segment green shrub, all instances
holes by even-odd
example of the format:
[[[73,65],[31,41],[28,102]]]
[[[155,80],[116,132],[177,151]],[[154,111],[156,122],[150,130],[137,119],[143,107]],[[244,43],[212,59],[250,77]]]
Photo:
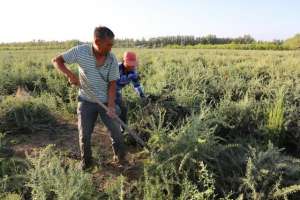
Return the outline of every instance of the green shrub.
[[[80,169],[76,167],[75,163],[69,161],[55,150],[53,146],[49,145],[44,149],[40,151],[34,156],[27,156],[32,166],[33,167],[29,169],[27,174],[29,179],[27,186],[31,188],[32,192],[32,199],[40,200],[47,199],[70,200],[81,199],[85,200],[95,199],[96,192],[92,182],[92,176],[84,172]]]
[[[287,199],[289,195],[299,198],[300,196],[300,184],[299,180],[300,176],[300,160],[295,159],[281,154],[282,150],[274,147],[270,142],[266,151],[253,148],[250,149],[250,153],[247,162],[246,173],[243,179],[243,183],[240,188],[243,194],[244,198],[249,199],[257,200],[264,199]]]
[[[198,162],[197,166],[194,170],[196,171],[197,175],[196,177],[197,181],[193,182],[187,173],[181,173],[171,164],[166,167],[160,167],[155,170],[151,169],[151,166],[149,169],[145,169],[143,178],[137,185],[137,189],[143,198],[147,200],[156,199],[179,199],[177,200],[186,199],[197,199],[201,200],[216,199],[215,192],[215,183],[214,179],[212,175],[207,169],[203,162]]]
[[[20,195],[13,193],[8,193],[10,194],[6,194],[5,198],[4,196],[2,200],[22,200],[22,197]]]
[[[9,147],[9,143],[6,138],[4,134],[0,134],[0,198],[7,193],[11,192],[15,192],[19,194],[24,194],[27,192],[27,188],[25,186],[25,182],[27,181],[27,177],[24,174],[29,167],[27,161],[19,158],[11,157],[13,156],[13,152],[12,151]]]
[[[122,176],[118,176],[116,180],[112,180],[112,179],[109,181],[109,185],[105,188],[105,192],[108,200],[123,200],[127,198],[125,196],[126,192],[124,188],[126,182],[125,177],[121,175]]]
[[[1,122],[0,126],[0,130],[4,132],[17,132],[30,133],[41,130],[47,130],[47,127],[51,127],[51,126],[55,121],[54,112],[53,114],[51,110],[50,105],[47,105],[47,102],[43,102],[44,99],[34,98],[29,97],[25,99],[14,97],[7,97],[0,105],[0,118]]]
[[[284,123],[284,114],[285,110],[284,105],[284,95],[283,90],[280,90],[277,95],[276,98],[275,102],[270,107],[267,112],[267,123],[266,127],[269,132],[275,136],[270,135],[272,136],[270,137],[277,137],[278,139],[280,132],[281,134],[283,129]]]

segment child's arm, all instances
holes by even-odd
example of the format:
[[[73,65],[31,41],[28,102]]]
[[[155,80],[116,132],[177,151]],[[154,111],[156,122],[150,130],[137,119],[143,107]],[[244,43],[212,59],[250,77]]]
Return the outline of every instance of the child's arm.
[[[134,88],[136,92],[141,98],[145,98],[145,93],[144,95],[143,87],[142,87],[138,78],[138,76],[137,72],[135,72],[130,74],[129,73],[128,78],[130,78],[131,81]]]

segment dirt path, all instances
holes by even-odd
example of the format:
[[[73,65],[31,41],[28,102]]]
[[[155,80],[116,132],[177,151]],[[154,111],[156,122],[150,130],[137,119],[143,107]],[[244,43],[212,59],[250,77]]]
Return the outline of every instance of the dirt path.
[[[128,147],[129,152],[127,158],[130,163],[130,169],[126,170],[120,169],[113,165],[112,162],[113,153],[110,138],[106,128],[99,123],[97,123],[92,138],[92,145],[93,157],[97,164],[91,171],[93,175],[93,180],[98,190],[101,191],[109,184],[109,181],[116,179],[119,175],[123,175],[127,181],[131,181],[138,180],[143,171],[143,158],[139,155],[142,150],[136,147]],[[7,137],[12,143],[12,147],[15,152],[15,156],[25,158],[26,153],[31,154],[34,149],[42,148],[50,144],[55,144],[56,148],[67,153],[68,157],[79,161],[80,157],[78,138],[77,121],[71,121],[73,122],[62,123],[55,128],[55,133],[51,131],[49,132],[42,132],[31,134],[26,134],[8,135]]]

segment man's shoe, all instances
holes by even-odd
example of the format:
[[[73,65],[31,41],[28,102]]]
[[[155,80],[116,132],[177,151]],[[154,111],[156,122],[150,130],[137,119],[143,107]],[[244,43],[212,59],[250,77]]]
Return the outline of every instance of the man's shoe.
[[[80,161],[79,165],[79,169],[85,171],[91,168],[92,166],[92,161],[90,162]]]
[[[125,159],[127,158],[118,158],[118,156],[114,155],[113,158],[113,163],[112,161],[113,165],[114,165],[119,168],[126,168],[131,164]]]
[[[123,160],[119,160],[117,163],[117,167],[121,168],[126,169],[130,167],[130,163],[125,159],[121,159]]]

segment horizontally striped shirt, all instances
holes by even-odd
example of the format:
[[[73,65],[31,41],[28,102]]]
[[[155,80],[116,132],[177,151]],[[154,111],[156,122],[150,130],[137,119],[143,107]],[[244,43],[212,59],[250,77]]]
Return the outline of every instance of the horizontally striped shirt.
[[[102,66],[96,66],[96,59],[93,52],[92,44],[83,44],[74,47],[70,49],[62,54],[64,60],[67,64],[71,64],[75,63],[79,65],[79,70],[84,74],[88,81],[88,85],[98,99],[103,103],[108,102],[108,90],[109,82],[115,80],[119,79],[119,71],[118,62],[116,58],[113,53],[109,52],[107,55],[105,62]],[[79,96],[83,99],[92,102],[94,102],[90,96],[89,98],[88,92],[83,89],[79,89]],[[81,85],[87,85],[79,72],[79,78]]]

